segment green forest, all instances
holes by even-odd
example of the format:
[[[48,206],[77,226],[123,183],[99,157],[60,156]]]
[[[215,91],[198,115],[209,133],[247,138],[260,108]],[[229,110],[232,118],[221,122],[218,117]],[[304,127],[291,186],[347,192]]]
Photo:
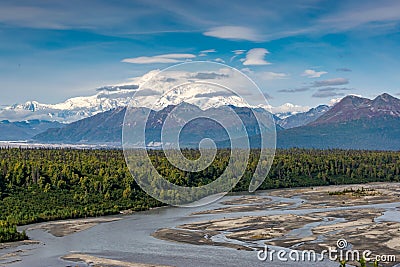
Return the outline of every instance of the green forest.
[[[25,233],[18,233],[15,226],[52,220],[116,214],[124,210],[139,211],[164,205],[152,198],[139,188],[127,167],[122,150],[38,149],[2,148],[0,154],[0,242],[5,242],[26,239]],[[375,182],[379,181],[400,182],[400,152],[345,150],[320,150],[288,149],[286,150],[277,150],[271,170],[260,189],[271,189],[276,188]],[[180,171],[169,163],[162,151],[148,151],[153,164],[162,175],[175,184],[189,186],[197,186],[206,184],[216,179],[226,168],[230,155],[230,150],[219,150],[213,163],[203,171],[196,173]],[[258,162],[259,151],[252,150],[243,179],[235,186],[234,191],[247,191],[252,175]],[[196,158],[200,153],[196,150],[183,150],[184,155],[188,158]],[[138,168],[134,175],[143,176],[150,175],[147,170]]]

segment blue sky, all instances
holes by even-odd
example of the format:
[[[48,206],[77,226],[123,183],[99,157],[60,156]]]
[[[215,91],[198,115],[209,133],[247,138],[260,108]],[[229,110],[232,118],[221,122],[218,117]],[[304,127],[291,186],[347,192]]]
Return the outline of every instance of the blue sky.
[[[97,87],[123,82],[154,69],[162,69],[176,63],[188,60],[206,60],[223,62],[244,72],[254,79],[265,93],[270,96],[269,102],[274,106],[289,102],[299,105],[313,106],[350,93],[371,97],[386,91],[394,95],[400,94],[400,52],[400,1],[286,1],[174,1],[58,1],[15,1],[2,0],[0,5],[0,87],[3,93],[0,99],[1,106],[33,100],[45,103],[56,103],[73,96],[94,94]]]

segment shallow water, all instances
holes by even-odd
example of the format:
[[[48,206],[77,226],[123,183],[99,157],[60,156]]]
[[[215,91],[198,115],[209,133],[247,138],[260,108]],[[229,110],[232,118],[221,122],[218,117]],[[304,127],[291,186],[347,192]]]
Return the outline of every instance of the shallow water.
[[[331,208],[327,209],[289,210],[295,208],[302,200],[298,198],[291,199],[279,198],[273,198],[273,201],[286,201],[294,204],[288,210],[267,210],[252,212],[240,212],[189,216],[194,212],[224,207],[220,202],[234,198],[230,196],[224,198],[220,201],[203,207],[189,208],[164,207],[123,217],[123,220],[100,224],[87,230],[63,237],[56,237],[42,230],[31,230],[27,232],[31,239],[42,241],[40,245],[26,246],[22,249],[33,249],[26,252],[22,258],[22,262],[18,262],[7,266],[19,267],[24,266],[38,267],[49,266],[86,266],[86,264],[79,264],[62,261],[60,257],[72,252],[87,253],[127,261],[178,266],[329,266],[338,266],[337,263],[327,261],[303,263],[270,261],[263,262],[257,259],[257,251],[242,251],[216,246],[193,245],[159,240],[150,235],[159,228],[172,228],[182,224],[213,219],[260,215],[285,214],[305,214],[313,212],[345,209],[364,208],[385,208],[389,211],[382,216],[381,220],[388,219],[388,216],[400,218],[398,213],[393,213],[400,203]],[[304,226],[301,230],[290,233],[304,235],[304,232],[310,232],[314,224]],[[226,241],[235,243],[240,241],[228,240],[223,234],[212,237],[216,241]],[[258,192],[256,195],[267,196],[269,192]],[[257,245],[263,245],[262,241],[252,242]],[[327,224],[332,222],[321,222]],[[8,252],[5,250],[0,253]]]
[[[390,209],[386,211],[385,211],[383,215],[375,219],[376,222],[390,221],[395,222],[400,222],[400,210],[398,209]]]

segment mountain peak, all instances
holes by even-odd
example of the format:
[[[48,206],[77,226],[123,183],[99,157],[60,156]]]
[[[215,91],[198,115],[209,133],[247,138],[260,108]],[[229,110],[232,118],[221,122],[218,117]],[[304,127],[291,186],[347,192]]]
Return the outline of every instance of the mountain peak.
[[[374,100],[353,95],[346,96],[340,101],[336,104],[327,112],[315,121],[311,123],[313,125],[331,123],[338,123],[362,119],[369,119],[381,117],[400,117],[400,100],[386,93],[377,96]]]
[[[336,102],[335,106],[337,105],[350,104],[350,103],[354,105],[358,105],[362,103],[370,101],[369,99],[356,95],[348,95],[343,98],[337,103]]]
[[[310,123],[314,121],[327,112],[330,108],[328,105],[320,105],[316,107],[308,110],[308,111],[295,114],[280,120],[276,123],[282,127],[286,129],[293,128],[305,125]]]
[[[387,103],[395,101],[400,101],[399,99],[387,93],[383,93],[383,94],[377,96],[373,101],[382,101]]]
[[[37,110],[40,105],[37,101],[29,101],[25,102],[26,103],[22,105],[22,107],[25,111],[26,110],[34,112],[36,110]]]

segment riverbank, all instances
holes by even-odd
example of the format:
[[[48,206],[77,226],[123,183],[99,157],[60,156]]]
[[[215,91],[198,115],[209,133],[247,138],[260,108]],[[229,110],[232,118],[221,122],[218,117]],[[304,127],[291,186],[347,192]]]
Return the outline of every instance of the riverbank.
[[[38,229],[43,230],[51,234],[56,237],[62,237],[89,229],[101,223],[105,223],[117,221],[122,219],[122,217],[117,217],[106,217],[94,218],[78,219],[58,221],[53,221],[32,225],[34,226],[28,226],[24,229],[25,231],[38,230]]]
[[[375,183],[371,184],[334,186],[296,189],[272,190],[264,197],[245,196],[234,198],[221,203],[226,206],[216,209],[193,212],[190,216],[199,217],[200,221],[192,223],[180,225],[172,229],[161,229],[153,233],[154,237],[175,242],[203,245],[225,246],[242,249],[255,250],[263,249],[264,245],[281,247],[298,250],[313,250],[319,253],[331,247],[336,247],[338,239],[346,239],[350,248],[362,251],[371,250],[373,257],[380,255],[393,256],[400,262],[400,214],[399,209],[385,208],[385,204],[394,203],[400,208],[400,185],[391,183]],[[258,215],[246,215],[276,210],[284,210],[285,214],[270,215],[266,216]],[[201,216],[223,214],[225,218],[206,221],[201,221]],[[389,211],[397,214],[388,218],[385,214]],[[386,262],[384,266],[394,266],[395,262]],[[242,217],[237,217],[237,213],[243,213]],[[235,214],[234,218],[229,216]]]
[[[99,224],[113,222],[117,221],[122,219],[122,217],[105,217],[93,218],[79,219],[56,221],[47,222],[24,226],[22,227],[24,231],[29,231],[40,230],[48,233],[56,237],[64,237],[76,233],[87,230]],[[23,240],[25,241],[20,241],[5,243],[0,243],[0,266],[12,264],[17,262],[21,262],[25,254],[34,248],[33,247],[40,244],[45,245],[44,243],[36,240]],[[5,253],[1,253],[2,251],[6,251]]]
[[[196,262],[195,266],[209,266],[208,258],[212,257],[219,260],[220,266],[231,266],[243,261],[251,262],[253,266],[265,266],[265,262],[258,262],[257,251],[266,245],[298,250],[312,249],[319,251],[328,246],[334,247],[339,238],[345,237],[351,246],[360,249],[372,249],[380,254],[398,254],[400,220],[400,215],[396,209],[400,204],[397,200],[399,193],[399,184],[387,183],[373,184],[305,188],[259,191],[254,194],[244,193],[240,195],[235,193],[207,206],[187,209],[168,207],[126,215],[61,221],[42,223],[23,227],[33,239],[40,240],[39,244],[0,250],[0,256],[8,257],[7,261],[0,261],[0,266],[20,267],[29,262],[30,266],[41,266],[41,258],[45,258],[55,266],[62,264],[74,266],[87,266],[88,262],[99,261],[98,266],[129,266],[141,266],[136,264],[146,264],[150,266],[186,266]],[[275,266],[320,266],[312,263],[298,265],[274,262]],[[324,262],[324,266],[333,266],[328,262]]]
[[[29,240],[25,240],[23,241],[19,241],[4,243],[0,243],[0,252],[2,251],[6,251],[4,254],[0,253],[0,266],[8,265],[14,263],[22,261],[21,256],[25,253],[29,251],[30,250],[23,247],[27,247],[40,244],[40,242],[39,241]]]
[[[119,260],[109,259],[85,254],[81,254],[75,253],[77,254],[71,254],[61,257],[62,259],[70,262],[74,262],[78,263],[83,262],[87,264],[88,266],[105,267],[170,267],[172,266],[162,265],[147,264],[128,262]]]

